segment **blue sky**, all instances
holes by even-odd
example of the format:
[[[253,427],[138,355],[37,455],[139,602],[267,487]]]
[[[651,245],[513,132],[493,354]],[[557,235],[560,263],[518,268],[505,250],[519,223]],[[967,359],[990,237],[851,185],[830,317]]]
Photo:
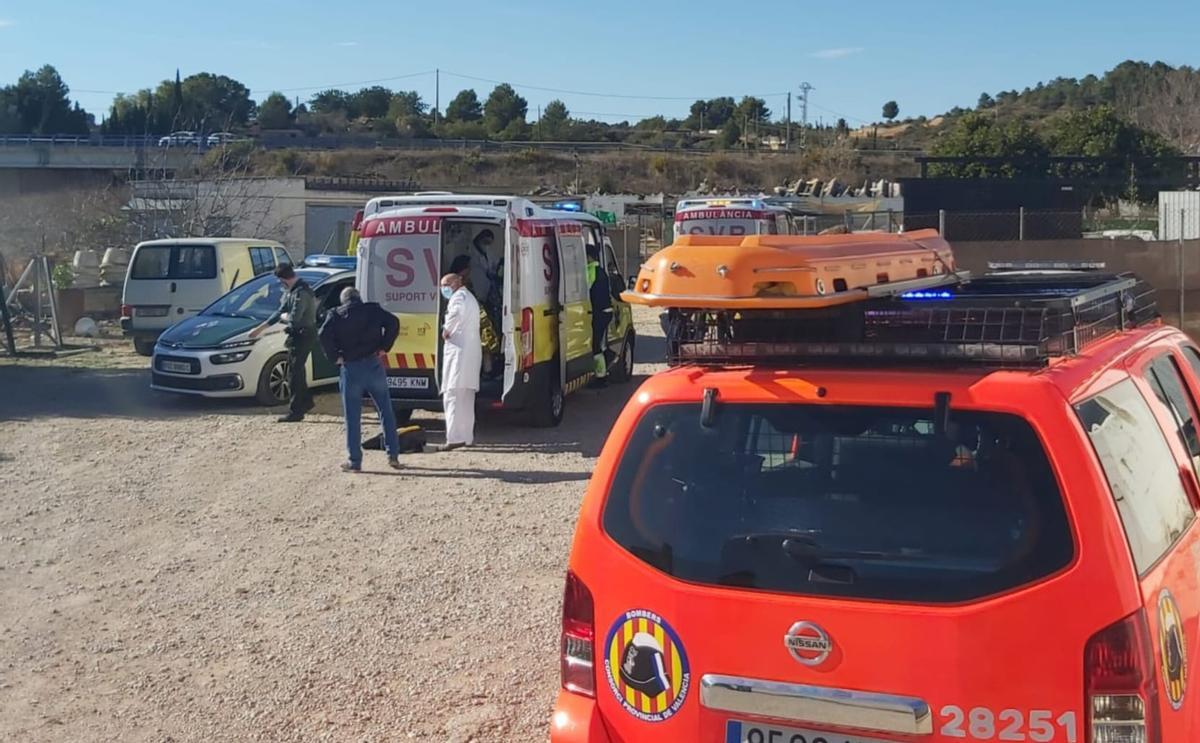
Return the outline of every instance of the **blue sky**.
[[[440,68],[442,106],[462,87],[474,87],[483,99],[493,83],[459,76],[511,81],[529,101],[531,119],[537,106],[561,97],[575,115],[612,121],[661,113],[681,117],[695,97],[761,95],[779,115],[802,80],[812,84],[809,119],[846,117],[852,124],[878,119],[884,101],[898,100],[902,116],[940,113],[956,105],[974,105],[980,92],[1024,87],[1054,77],[1099,74],[1127,58],[1200,66],[1200,1],[1160,0],[1144,7],[1111,0],[956,0],[740,3],[698,0],[685,4],[626,1],[537,3],[508,0],[409,3],[402,1],[251,3],[225,0],[100,3],[93,0],[61,0],[48,4],[0,0],[0,83],[13,82],[21,72],[50,62],[59,69],[76,99],[96,115],[106,111],[114,91],[129,92],[173,76],[211,70],[243,81],[259,101],[274,89],[305,99],[327,85],[357,88],[364,82],[384,79],[389,87],[418,90],[432,103],[435,68]],[[560,94],[535,87],[577,91]]]

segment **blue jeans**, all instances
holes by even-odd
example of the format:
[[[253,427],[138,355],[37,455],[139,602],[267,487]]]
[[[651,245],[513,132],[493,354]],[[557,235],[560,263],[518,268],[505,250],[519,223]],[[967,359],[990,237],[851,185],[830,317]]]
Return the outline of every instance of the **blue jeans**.
[[[345,363],[341,366],[340,376],[343,410],[346,423],[347,446],[349,462],[360,467],[362,459],[361,427],[362,401],[364,394],[369,395],[378,409],[388,457],[397,457],[399,453],[399,444],[395,414],[391,404],[385,368],[375,356]]]

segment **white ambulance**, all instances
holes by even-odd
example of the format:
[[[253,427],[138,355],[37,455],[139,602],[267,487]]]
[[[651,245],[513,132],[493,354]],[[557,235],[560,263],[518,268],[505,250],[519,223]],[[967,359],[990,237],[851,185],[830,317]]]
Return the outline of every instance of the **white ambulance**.
[[[736,237],[755,234],[791,234],[795,232],[789,211],[781,206],[771,204],[760,198],[727,196],[723,197],[682,199],[676,206],[674,222],[674,236],[696,235]]]
[[[628,281],[599,220],[588,214],[547,209],[519,197],[428,193],[374,198],[366,205],[358,247],[357,284],[365,301],[377,302],[400,319],[401,333],[387,357],[390,390],[397,412],[440,408],[439,365],[442,340],[440,331],[445,307],[439,292],[439,281],[456,260],[471,262],[471,288],[493,324],[501,351],[483,371],[478,400],[489,407],[525,410],[534,425],[553,426],[561,422],[566,396],[592,380],[591,309],[586,265],[588,247],[596,246],[612,288],[614,320],[609,327],[607,342],[614,380],[626,381],[632,377],[635,338],[630,307],[618,297]]]

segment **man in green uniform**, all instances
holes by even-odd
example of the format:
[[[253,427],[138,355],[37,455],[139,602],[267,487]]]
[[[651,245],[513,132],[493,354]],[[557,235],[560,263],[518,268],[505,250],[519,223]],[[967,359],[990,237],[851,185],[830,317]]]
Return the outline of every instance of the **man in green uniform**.
[[[588,245],[587,250],[587,261],[586,268],[591,306],[592,346],[594,365],[594,378],[589,386],[602,387],[607,384],[607,350],[608,344],[607,333],[613,318],[611,287],[608,275],[600,264],[601,257],[597,246]]]
[[[270,326],[284,320],[288,339],[284,342],[288,352],[289,398],[289,412],[277,420],[281,422],[300,422],[313,406],[311,394],[307,386],[306,371],[307,362],[318,341],[316,322],[317,304],[312,288],[302,279],[298,277],[290,264],[281,264],[275,270],[275,275],[285,288],[279,309],[264,322],[250,331],[249,338],[256,338]]]

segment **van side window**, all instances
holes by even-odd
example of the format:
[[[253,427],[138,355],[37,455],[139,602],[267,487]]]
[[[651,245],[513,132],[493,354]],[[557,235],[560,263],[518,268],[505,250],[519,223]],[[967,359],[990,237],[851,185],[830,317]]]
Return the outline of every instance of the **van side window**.
[[[1131,380],[1126,380],[1076,405],[1076,412],[1091,441],[1108,482],[1123,525],[1138,573],[1144,573],[1165,554],[1193,520],[1195,515],[1178,473],[1178,467],[1164,436],[1148,404]]]
[[[1179,369],[1174,360],[1168,353],[1154,359],[1148,367],[1146,377],[1148,382],[1158,398],[1170,411],[1177,427],[1177,434],[1192,460],[1194,472],[1200,472],[1200,440],[1197,436],[1195,413],[1195,403],[1187,391]]]
[[[281,265],[286,264],[292,264],[292,260],[289,254],[282,248],[276,247],[274,250],[277,263]]]
[[[272,249],[269,247],[250,247],[249,252],[252,265],[253,275],[256,276],[273,271],[275,265],[275,261]]]

